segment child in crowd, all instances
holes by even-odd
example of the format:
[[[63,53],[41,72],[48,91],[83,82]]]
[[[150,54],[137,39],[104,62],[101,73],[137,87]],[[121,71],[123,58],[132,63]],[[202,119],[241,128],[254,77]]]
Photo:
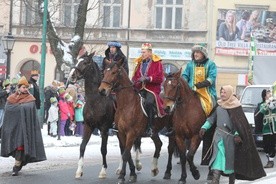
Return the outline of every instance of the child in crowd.
[[[75,108],[75,119],[76,123],[75,136],[82,136],[83,134],[83,123],[84,119],[83,114],[84,102],[84,98],[80,93],[77,97],[77,100]]]
[[[49,110],[49,114],[47,122],[51,123],[50,124],[50,134],[52,137],[56,137],[57,135],[57,124],[59,116],[58,111],[59,111],[57,99],[56,97],[51,97],[50,100],[51,106]]]

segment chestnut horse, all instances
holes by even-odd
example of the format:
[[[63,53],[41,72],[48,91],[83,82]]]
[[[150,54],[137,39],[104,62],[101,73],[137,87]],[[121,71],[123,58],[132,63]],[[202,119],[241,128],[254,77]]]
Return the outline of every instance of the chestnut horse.
[[[206,119],[206,116],[204,112],[199,98],[196,92],[192,91],[185,80],[181,76],[181,68],[177,73],[166,75],[166,79],[163,84],[164,90],[164,107],[167,112],[172,112],[172,121],[173,127],[175,131],[175,135],[176,143],[178,147],[180,155],[180,160],[182,171],[181,177],[178,184],[185,184],[187,175],[186,170],[186,158],[190,166],[190,169],[194,178],[197,180],[200,176],[200,174],[193,162],[194,156],[198,148],[201,141],[199,136],[199,132]],[[186,157],[186,147],[185,139],[189,139],[190,143],[189,150]]]
[[[99,94],[98,88],[102,79],[101,72],[96,62],[94,62],[92,58],[94,53],[89,55],[86,53],[79,58],[77,63],[75,67],[71,70],[68,81],[75,82],[83,78],[85,82],[85,92],[86,102],[84,108],[84,133],[82,142],[80,146],[80,155],[79,159],[78,166],[75,177],[80,178],[83,173],[83,159],[86,146],[90,139],[92,133],[95,128],[100,129],[102,141],[101,145],[102,162],[102,168],[99,174],[99,178],[106,178],[106,172],[107,166],[106,157],[107,151],[108,131],[112,126],[114,120],[114,116],[115,112],[113,101],[111,97],[106,97]],[[140,150],[141,139],[137,139],[135,142],[135,150],[138,154]],[[136,159],[136,167],[138,171],[143,167],[137,157]],[[116,172],[121,170],[120,165]],[[121,152],[122,154],[122,149],[120,145]]]
[[[104,77],[99,88],[100,93],[108,96],[111,91],[116,92],[117,103],[117,107],[115,115],[115,121],[118,126],[118,136],[123,149],[124,150],[122,155],[123,165],[118,180],[119,178],[118,184],[123,184],[125,180],[126,168],[126,162],[131,163],[131,148],[135,140],[139,137],[146,131],[147,127],[147,118],[144,114],[142,108],[140,104],[140,97],[137,91],[134,89],[133,84],[130,80],[126,72],[121,65],[123,64],[120,60],[116,63],[112,63],[104,72]],[[159,158],[162,145],[158,132],[166,126],[170,121],[170,116],[166,116],[162,118],[156,118],[153,124],[153,134],[151,137],[155,145],[155,152],[153,158],[151,172],[154,177],[159,173],[158,164],[158,158]],[[166,172],[165,173],[164,179],[170,179],[171,173],[171,163],[172,155],[174,151],[174,137],[170,137],[168,149],[169,153],[169,159]],[[135,172],[135,168],[131,168],[130,177],[129,182],[136,182],[137,176]]]

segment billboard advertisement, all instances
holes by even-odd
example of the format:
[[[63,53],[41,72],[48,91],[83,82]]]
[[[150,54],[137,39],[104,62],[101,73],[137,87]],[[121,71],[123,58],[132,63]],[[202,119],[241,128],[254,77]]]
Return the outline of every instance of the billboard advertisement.
[[[251,39],[254,39],[257,55],[276,56],[276,12],[261,10],[243,10],[223,9],[219,9],[218,12],[217,28],[216,37],[216,55],[235,56],[248,56],[251,45]]]

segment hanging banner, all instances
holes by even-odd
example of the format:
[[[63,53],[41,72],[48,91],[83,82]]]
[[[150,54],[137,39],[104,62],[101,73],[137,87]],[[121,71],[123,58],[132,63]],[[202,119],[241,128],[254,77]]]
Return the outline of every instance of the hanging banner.
[[[161,57],[163,61],[164,60],[191,60],[191,50],[189,49],[153,49],[153,53]],[[130,48],[129,51],[129,57],[132,58],[139,58],[137,57],[141,56],[141,48]]]
[[[216,41],[216,55],[245,56],[249,56],[250,44],[251,39],[251,35],[254,36],[256,43],[256,49],[257,55],[276,55],[276,12],[257,10],[245,10],[219,9],[218,12],[217,28]]]

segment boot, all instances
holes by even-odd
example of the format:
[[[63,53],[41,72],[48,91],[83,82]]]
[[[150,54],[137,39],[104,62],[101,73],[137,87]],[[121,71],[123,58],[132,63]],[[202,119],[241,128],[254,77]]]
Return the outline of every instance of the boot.
[[[266,165],[265,164],[264,168],[273,168],[274,166],[274,161],[268,161]]]
[[[213,177],[213,173],[212,170],[209,169],[209,171],[207,177],[207,181],[212,181]]]
[[[22,169],[22,162],[17,160],[15,160],[15,164],[13,168],[12,175],[13,176],[18,176],[18,172]]]
[[[230,174],[229,177],[229,184],[235,184],[235,174],[233,173],[234,174]]]
[[[221,172],[218,170],[214,170],[213,172],[213,176],[211,184],[219,184],[220,176],[221,176]]]

